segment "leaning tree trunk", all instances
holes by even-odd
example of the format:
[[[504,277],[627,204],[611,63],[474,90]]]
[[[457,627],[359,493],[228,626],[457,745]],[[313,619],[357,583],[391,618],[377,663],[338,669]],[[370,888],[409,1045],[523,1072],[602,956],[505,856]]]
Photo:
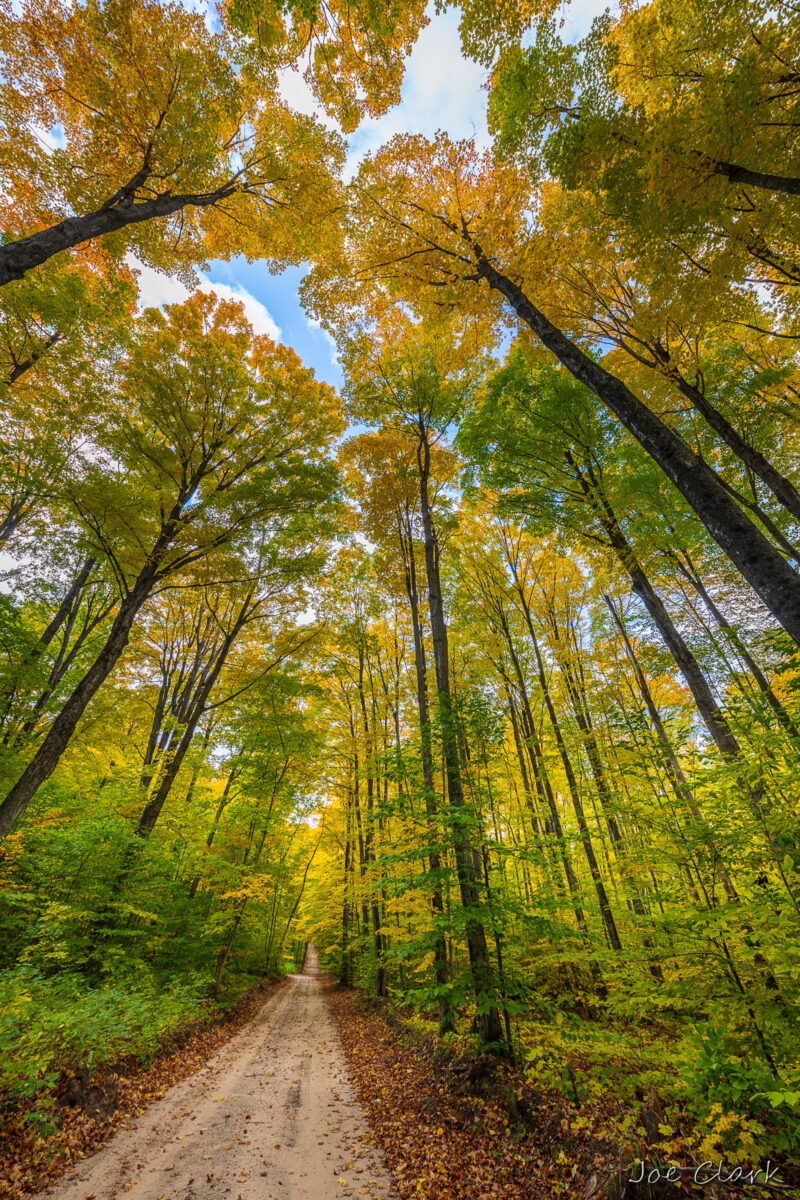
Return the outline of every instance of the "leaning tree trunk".
[[[105,644],[92,665],[71,694],[30,763],[6,797],[0,806],[0,837],[10,832],[18,818],[39,788],[51,774],[65,750],[84,711],[115,665],[126,645],[135,618],[150,593],[155,580],[155,569],[149,565],[140,574],[132,589],[121,603]]]
[[[706,830],[707,824],[699,808],[665,728],[660,714],[654,700],[646,677],[630,640],[626,627],[611,598],[605,594],[605,600],[622,640],[653,728],[665,758],[667,777],[678,801],[686,807],[699,829]],[[728,898],[732,903],[739,904],[738,893],[710,833],[704,832],[704,838],[712,853],[718,875]]]
[[[607,536],[610,545],[630,580],[633,591],[642,601],[678,667],[693,697],[699,713],[715,744],[725,758],[735,760],[741,757],[741,748],[714,696],[699,663],[673,622],[661,598],[656,591],[638,560],[593,472],[587,467],[584,471],[576,462],[570,450],[564,455],[588,503]]]
[[[578,347],[533,304],[521,287],[492,265],[476,243],[469,237],[476,261],[476,276],[501,293],[521,318],[574,377],[597,395],[676,486],[708,531],[791,637],[800,645],[800,578],[773,545],[756,529],[707,463],[618,379]]]
[[[94,212],[66,219],[54,225],[0,247],[0,286],[22,278],[30,270],[42,264],[54,255],[77,246],[85,242],[136,224],[172,215],[187,207],[209,207],[233,194],[237,189],[235,184],[229,184],[209,193],[191,193],[174,195],[167,192],[135,203],[134,197],[136,186],[121,190],[124,194],[117,196]]]
[[[581,670],[574,671],[567,652],[563,656],[560,666],[585,751],[587,755],[609,834],[610,841],[626,887],[629,901],[633,911],[643,924],[647,919],[646,907],[636,886],[635,875],[613,806],[611,787],[602,758],[590,712]],[[563,644],[563,638],[553,609],[548,604],[550,624],[555,640]],[[649,957],[649,971],[658,982],[663,982],[663,973],[660,965],[651,953]],[[644,946],[652,951],[652,940],[644,934]]]
[[[192,701],[187,721],[178,745],[162,774],[154,793],[149,799],[141,815],[137,829],[139,837],[147,839],[154,827],[181,767],[207,703],[233,645],[251,612],[252,592],[243,602],[232,628],[225,637],[209,672],[205,677],[199,690]]]
[[[653,351],[662,365],[665,374],[718,434],[745,466],[770,489],[781,504],[795,517],[800,519],[800,494],[791,481],[785,476],[759,451],[746,440],[723,415],[710,402],[702,390],[688,381],[672,363],[668,352],[660,344],[653,347]]]
[[[747,760],[737,740],[715,698],[699,664],[674,624],[661,599],[640,565],[592,471],[586,477],[567,451],[567,458],[586,497],[609,538],[609,542],[629,576],[634,592],[641,598],[688,685],[704,723],[723,757],[738,769],[737,785],[748,798],[752,812],[765,837],[778,874],[796,910],[800,913],[800,903],[786,874],[780,849],[767,823],[763,805],[763,789],[759,783],[751,785],[746,777]]]
[[[225,786],[216,810],[212,825],[205,843],[206,851],[210,850],[225,809],[229,802],[229,795],[232,784],[242,768],[238,770],[235,764],[228,775],[226,781]],[[194,899],[202,876],[199,871],[192,880],[189,890],[189,899]]]
[[[584,852],[595,889],[606,935],[611,948],[618,952],[622,950],[622,945],[611,906],[595,855],[577,781],[547,680],[538,641],[528,615],[527,624],[537,662],[537,676],[567,782]]]
[[[687,552],[682,551],[687,563],[682,562],[676,553],[673,557],[678,568],[697,593],[722,632],[729,640],[752,676],[759,690],[781,725],[793,740],[793,747],[796,751],[800,743],[800,732],[756,661],[750,653],[736,629],[721,611],[707,590]]]

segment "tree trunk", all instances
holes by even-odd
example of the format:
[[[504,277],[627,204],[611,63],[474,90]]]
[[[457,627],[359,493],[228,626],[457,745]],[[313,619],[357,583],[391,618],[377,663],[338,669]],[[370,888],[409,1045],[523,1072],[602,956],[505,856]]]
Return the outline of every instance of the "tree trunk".
[[[622,946],[609,900],[602,879],[586,821],[577,781],[549,689],[539,646],[530,618],[530,613],[525,603],[526,621],[537,661],[537,675],[564,770],[572,803],[579,829],[581,842],[595,889],[605,930],[610,946],[616,951],[621,951]]]
[[[281,952],[285,939],[298,908],[304,892],[309,871],[312,864],[321,840],[321,834],[318,838],[311,855],[305,867],[300,888],[296,897],[285,926],[284,931],[279,940],[277,945],[276,956]]]
[[[350,987],[352,982],[351,955],[349,942],[350,924],[350,901],[349,892],[350,882],[349,878],[352,872],[352,839],[351,835],[352,813],[352,806],[348,797],[346,816],[343,901],[342,908],[342,958],[340,976],[341,982],[344,987]]]
[[[747,186],[762,189],[775,194],[792,195],[800,195],[800,178],[791,176],[782,176],[753,170],[705,155],[701,152],[696,152],[700,166],[714,174],[720,175],[735,183],[741,183]]]
[[[617,378],[592,359],[548,320],[533,304],[520,287],[491,264],[474,241],[470,239],[476,258],[476,275],[502,294],[514,310],[573,376],[595,393],[618,418],[676,486],[714,539],[761,598],[769,610],[795,641],[800,645],[800,579],[779,553],[753,525],[726,491],[717,475],[690,447]]]
[[[34,495],[32,491],[23,487],[21,493],[15,495],[9,504],[5,515],[0,522],[0,546],[10,539],[22,521],[23,517],[33,508]]]
[[[545,799],[549,815],[545,827],[545,832],[555,838],[560,850],[561,861],[572,902],[578,928],[584,936],[588,936],[588,927],[583,910],[580,904],[580,888],[564,833],[551,782],[545,766],[545,759],[543,747],[537,738],[526,690],[521,695],[522,705],[521,714],[525,743],[535,780]]]
[[[10,832],[19,817],[42,784],[51,774],[64,752],[85,709],[109,674],[125,648],[135,618],[150,593],[155,580],[155,569],[149,564],[140,574],[134,586],[122,602],[102,650],[68,699],[30,763],[6,797],[0,806],[0,838]]]
[[[566,458],[591,508],[606,534],[610,544],[631,582],[632,588],[642,601],[655,624],[691,692],[700,715],[709,733],[723,756],[730,760],[739,758],[741,754],[739,745],[711,691],[702,669],[669,615],[663,602],[643,570],[590,466],[583,471],[573,457],[571,451],[566,451]]]
[[[679,762],[651,693],[648,682],[633,648],[623,621],[610,597],[605,595],[605,600],[617,628],[623,640],[627,656],[631,664],[652,725],[665,756],[667,776],[679,802],[685,806],[699,827],[704,828],[706,824]],[[739,896],[710,834],[705,838],[713,854],[717,872],[727,896],[732,903],[739,904]]]
[[[480,901],[479,880],[475,874],[460,773],[458,742],[451,705],[448,642],[440,582],[438,544],[431,514],[428,487],[430,472],[430,445],[424,420],[420,417],[417,453],[430,616],[448,796],[453,826],[453,844],[462,903],[465,910],[467,943],[476,1002],[476,1029],[482,1041],[496,1043],[503,1041],[503,1029],[497,1005],[495,986],[484,925],[478,915]]]
[[[188,719],[177,747],[161,776],[155,791],[142,812],[137,829],[140,838],[149,838],[180,769],[206,705],[232,647],[252,610],[251,606],[252,592],[243,603],[232,628],[225,637],[210,670],[204,679],[200,689],[193,698],[188,713]]]
[[[648,919],[644,903],[637,890],[634,875],[613,806],[611,788],[602,759],[590,712],[580,665],[575,671],[570,661],[568,652],[562,657],[560,665],[585,751],[587,755],[614,853],[626,886],[630,905],[641,921]],[[564,640],[553,609],[548,604],[548,615],[555,639],[563,646]],[[660,964],[651,955],[649,963],[650,974],[659,982],[663,982],[663,974]],[[647,949],[652,951],[652,940],[645,935],[644,944]],[[607,859],[609,873],[614,884],[614,875],[611,861]]]
[[[210,849],[213,843],[217,829],[227,804],[232,783],[239,773],[235,765],[229,773],[215,815],[212,825],[206,840],[206,850]],[[194,900],[201,877],[200,872],[193,877],[189,892],[189,898]]]
[[[680,557],[676,554],[674,560],[678,568],[697,593],[721,630],[730,641],[754,679],[759,690],[783,727],[796,742],[800,745],[800,732],[736,630],[723,614],[709,594],[687,552],[682,551],[686,563],[681,562]]]
[[[366,827],[364,839],[364,863],[366,869],[375,859],[373,848],[374,836],[374,798],[373,751],[374,742],[370,728],[363,685],[364,657],[364,648],[359,645],[359,666],[358,689],[365,743],[366,795]],[[383,958],[383,940],[381,930],[381,916],[373,881],[369,883],[370,893],[370,911],[376,971],[376,991],[378,996],[386,997],[386,973]]]
[[[446,946],[443,930],[444,906],[441,885],[441,858],[438,846],[437,807],[434,779],[432,736],[428,699],[426,656],[419,611],[419,600],[413,538],[410,524],[404,531],[402,514],[398,517],[401,547],[404,559],[406,588],[411,610],[423,774],[426,816],[431,847],[429,854],[429,870],[432,882],[431,899],[435,923],[440,927],[434,945],[434,969],[439,998],[438,1003],[439,1035],[454,1031],[454,1018],[447,992],[450,980]]]
[[[45,647],[49,645],[62,625],[67,621],[73,610],[74,605],[81,595],[91,573],[96,565],[97,560],[90,555],[84,561],[67,592],[40,639],[39,645]]]
[[[43,341],[39,349],[34,351],[24,360],[15,361],[14,365],[5,382],[7,386],[11,385],[30,369],[63,337],[63,331],[56,331]]]
[[[81,599],[89,577],[96,563],[94,558],[88,557],[82,565],[38,642],[23,659],[16,670],[14,682],[6,692],[7,707],[3,718],[8,714],[14,698],[23,687],[27,668],[40,657],[62,628],[62,644],[52,664],[43,690],[32,705],[28,706],[28,716],[16,727],[10,724],[2,739],[4,744],[13,745],[22,734],[30,734],[35,730],[41,713],[62,678],[71,665],[81,645],[99,622],[111,610],[112,604],[100,611],[92,622],[87,619],[71,650],[67,653],[68,643],[79,611]]]
[[[667,376],[733,452],[772,492],[778,500],[792,515],[800,520],[800,494],[791,481],[781,474],[763,454],[750,444],[710,402],[701,389],[691,383],[672,365],[668,351],[658,343],[651,349],[663,365]]]
[[[173,195],[166,193],[135,203],[133,193],[115,203],[110,202],[94,212],[66,219],[53,226],[38,231],[24,238],[0,246],[0,286],[22,278],[27,272],[43,263],[56,254],[125,227],[160,217],[169,216],[188,206],[202,207],[211,206],[233,194],[237,189],[235,184],[229,184],[207,193]]]

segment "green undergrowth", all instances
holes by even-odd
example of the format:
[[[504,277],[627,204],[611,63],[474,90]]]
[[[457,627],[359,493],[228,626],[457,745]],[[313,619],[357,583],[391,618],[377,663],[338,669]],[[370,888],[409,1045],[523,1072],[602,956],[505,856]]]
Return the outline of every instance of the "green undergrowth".
[[[85,1069],[92,1075],[101,1068],[132,1061],[141,1068],[149,1066],[158,1052],[189,1032],[206,1027],[226,1015],[258,981],[249,974],[232,975],[224,994],[217,1002],[208,995],[208,981],[201,974],[160,981],[142,974],[138,979],[107,980],[91,988],[80,973],[61,972],[47,978],[25,963],[0,974],[0,1113],[27,1109],[27,1121],[43,1133],[53,1128],[56,1089],[63,1074]]]
[[[752,1030],[700,1020],[689,1024],[664,1020],[634,1023],[605,1014],[594,1020],[543,1001],[514,1019],[512,1074],[517,1095],[554,1097],[568,1117],[570,1130],[609,1141],[632,1154],[652,1153],[654,1129],[659,1139],[658,1154],[666,1161],[682,1161],[688,1152],[700,1159],[755,1166],[767,1160],[794,1166],[800,1163],[800,1062],[785,1054],[777,1078],[752,1041]],[[402,1006],[402,996],[381,1007],[402,1039],[434,1041],[439,1062],[478,1060],[487,1050],[470,1030],[472,1011],[459,1012],[458,1031],[439,1038],[437,1022],[430,1014]],[[644,1127],[645,1113],[651,1128]]]
[[[192,895],[187,878],[196,868],[190,863],[182,877],[174,871],[168,847],[155,838],[130,870],[127,884],[120,883],[130,849],[130,837],[122,820],[103,808],[105,792],[87,798],[90,819],[32,827],[8,840],[0,853],[0,1035],[0,1121],[27,1109],[29,1122],[43,1130],[51,1126],[59,1109],[56,1095],[61,1077],[76,1072],[149,1066],[157,1054],[226,1015],[256,984],[280,978],[294,963],[264,951],[263,905],[253,901],[245,911],[235,894],[223,905],[209,888]]]
[[[603,1110],[605,1121],[621,1135],[636,1136],[640,1123],[628,1109],[655,1093],[656,1119],[667,1142],[691,1133],[691,1139],[703,1156],[750,1164],[771,1156],[794,1164],[800,1160],[800,1061],[784,1060],[778,1077],[753,1045],[748,1045],[747,1030],[717,1025],[708,1020],[686,1028],[661,1024],[633,1025],[586,1020],[575,1015],[558,1012],[549,1021],[529,1017],[518,1024],[519,1047],[526,1080],[536,1088],[557,1090],[581,1112]]]
[[[47,979],[29,967],[21,966],[0,975],[0,1113],[27,1108],[27,1121],[45,1134],[55,1125],[53,1114],[56,1088],[62,1073],[85,1068],[92,1074],[99,1068],[132,1057],[143,1067],[151,1062],[163,1041],[197,1019],[212,1016],[194,981],[176,981],[162,990],[144,982],[108,984],[88,990],[80,975],[63,973]]]

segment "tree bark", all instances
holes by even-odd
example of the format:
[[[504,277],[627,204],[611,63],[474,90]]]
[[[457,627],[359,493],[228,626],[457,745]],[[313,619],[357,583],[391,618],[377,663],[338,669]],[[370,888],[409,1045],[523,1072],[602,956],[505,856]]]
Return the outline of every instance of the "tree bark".
[[[756,171],[696,152],[702,167],[706,167],[712,174],[720,175],[735,183],[740,183],[776,194],[791,195],[800,195],[800,178],[789,176],[783,176]]]
[[[80,596],[88,579],[96,564],[96,558],[89,556],[84,561],[67,592],[40,639],[40,645],[46,647],[53,639],[55,635],[70,615],[76,601]]]
[[[412,531],[410,525],[403,529],[403,515],[398,514],[398,525],[404,561],[406,588],[411,610],[423,774],[426,816],[431,847],[429,853],[429,869],[432,881],[431,900],[435,922],[441,927],[434,944],[434,966],[437,988],[440,992],[438,1011],[440,1036],[455,1028],[452,1007],[446,994],[450,979],[445,938],[441,928],[444,916],[444,905],[441,887],[441,858],[438,846],[437,810],[432,749],[432,732],[428,702],[426,655],[419,612],[419,599]]]
[[[39,349],[34,351],[25,360],[15,361],[12,369],[6,379],[6,385],[10,386],[38,362],[63,336],[63,331],[56,330],[42,344]]]
[[[709,401],[702,390],[691,383],[671,364],[670,355],[659,342],[652,347],[654,353],[663,365],[667,376],[733,452],[772,492],[782,505],[800,520],[800,494],[791,481],[781,474],[764,455],[749,443],[719,411]]]
[[[683,563],[677,554],[673,556],[676,564],[683,575],[695,590],[720,629],[731,642],[755,681],[757,686],[784,729],[800,746],[800,732],[757,663],[748,650],[737,631],[724,615],[709,594],[687,552],[682,551],[687,563]]]
[[[238,191],[236,184],[230,182],[211,192],[173,195],[167,192],[135,203],[132,194],[115,203],[110,203],[91,213],[65,219],[57,224],[18,240],[0,246],[0,286],[22,278],[27,272],[43,263],[56,254],[125,227],[161,217],[172,215],[187,206],[202,207],[212,206]]]
[[[147,839],[155,826],[164,804],[181,767],[207,703],[232,647],[253,609],[251,592],[243,602],[232,628],[226,635],[217,654],[210,672],[205,677],[201,687],[193,698],[187,721],[177,747],[162,775],[155,791],[142,812],[137,829],[140,838]]]
[[[364,692],[363,680],[365,655],[363,645],[359,645],[359,665],[358,688],[359,701],[361,710],[365,744],[366,791],[366,829],[364,839],[364,862],[366,867],[375,860],[373,847],[374,837],[374,792],[373,755],[374,741],[370,727]],[[370,886],[370,911],[376,971],[376,991],[378,996],[385,997],[387,981],[383,953],[383,938],[381,930],[381,914],[373,882]]]
[[[741,749],[713,695],[702,669],[669,615],[663,602],[642,568],[590,466],[582,470],[570,452],[566,451],[566,459],[592,510],[608,538],[609,543],[630,579],[632,588],[642,601],[655,624],[691,692],[700,715],[710,735],[723,756],[730,760],[741,757]]]
[[[604,926],[609,943],[614,950],[621,951],[622,947],[612,910],[598,866],[586,821],[578,785],[549,688],[539,645],[533,626],[528,605],[515,567],[510,563],[514,576],[516,589],[521,600],[529,634],[537,662],[537,676],[567,781],[584,851],[594,885]]]
[[[615,624],[622,638],[626,653],[632,667],[653,728],[666,759],[666,773],[677,799],[686,807],[699,827],[704,829],[706,824],[668,736],[645,675],[629,637],[626,627],[611,598],[605,594],[605,600]],[[739,904],[739,896],[711,835],[707,834],[705,839],[714,856],[716,870],[728,898],[732,903]]]
[[[23,518],[33,507],[34,495],[32,491],[23,487],[20,494],[14,496],[9,504],[6,514],[0,522],[0,546],[8,541],[22,522]]]

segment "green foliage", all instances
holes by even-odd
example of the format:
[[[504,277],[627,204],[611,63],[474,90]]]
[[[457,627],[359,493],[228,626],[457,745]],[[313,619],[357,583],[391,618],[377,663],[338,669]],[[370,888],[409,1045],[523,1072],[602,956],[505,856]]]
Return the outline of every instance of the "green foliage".
[[[787,1038],[784,1030],[784,1051],[792,1057],[781,1065],[779,1077],[765,1060],[751,1029],[733,1030],[730,1025],[710,1020],[698,1026],[695,1034],[686,1038],[681,1048],[688,1107],[699,1120],[725,1134],[722,1147],[725,1153],[738,1148],[730,1140],[743,1132],[738,1122],[732,1120],[727,1130],[713,1117],[726,1113],[752,1114],[758,1127],[756,1131],[761,1145],[794,1161],[800,1151],[800,1091],[800,1046],[796,1038]]]
[[[275,71],[303,54],[317,99],[349,129],[398,97],[403,58],[425,17],[423,4],[233,0],[214,35],[197,15],[151,0],[97,0],[62,10],[49,2],[0,12],[14,225],[5,242],[68,213],[146,203],[153,182],[225,197],[79,245],[8,285],[0,319],[7,435],[0,463],[0,531],[17,557],[0,593],[0,774],[13,801],[0,816],[0,1084],[5,1102],[46,1112],[59,1071],[152,1054],[185,1023],[231,1004],[248,983],[300,967],[304,945],[316,943],[322,968],[413,1011],[412,1031],[443,1034],[441,1053],[519,1054],[532,1088],[559,1092],[588,1125],[587,1106],[618,1105],[604,1131],[618,1141],[641,1136],[636,1107],[654,1086],[667,1105],[663,1136],[691,1124],[691,1146],[709,1156],[800,1155],[800,815],[800,659],[733,566],[732,516],[791,592],[798,551],[796,97],[797,13],[759,1],[654,0],[600,16],[581,43],[566,43],[548,4],[461,4],[463,44],[491,71],[493,149],[402,136],[364,163],[344,203],[336,179],[344,143],[283,104]],[[188,273],[214,253],[324,260],[304,287],[340,346],[347,380],[340,398],[285,348],[254,334],[239,305],[199,292],[182,304],[133,316],[133,278],[121,259],[131,246],[151,265]],[[684,481],[702,459],[710,502],[689,506],[655,461]],[[67,146],[48,155],[30,139],[59,120]],[[360,430],[339,445],[343,408]]]
[[[200,977],[185,977],[160,986],[155,979],[120,980],[87,991],[84,977],[68,969],[46,978],[26,963],[0,973],[0,1088],[5,1102],[15,1105],[36,1100],[39,1109],[48,1107],[47,1093],[52,1090],[62,1070],[84,1066],[91,1069],[134,1055],[142,1065],[148,1063],[166,1037],[209,1010],[202,1000],[206,982]]]

